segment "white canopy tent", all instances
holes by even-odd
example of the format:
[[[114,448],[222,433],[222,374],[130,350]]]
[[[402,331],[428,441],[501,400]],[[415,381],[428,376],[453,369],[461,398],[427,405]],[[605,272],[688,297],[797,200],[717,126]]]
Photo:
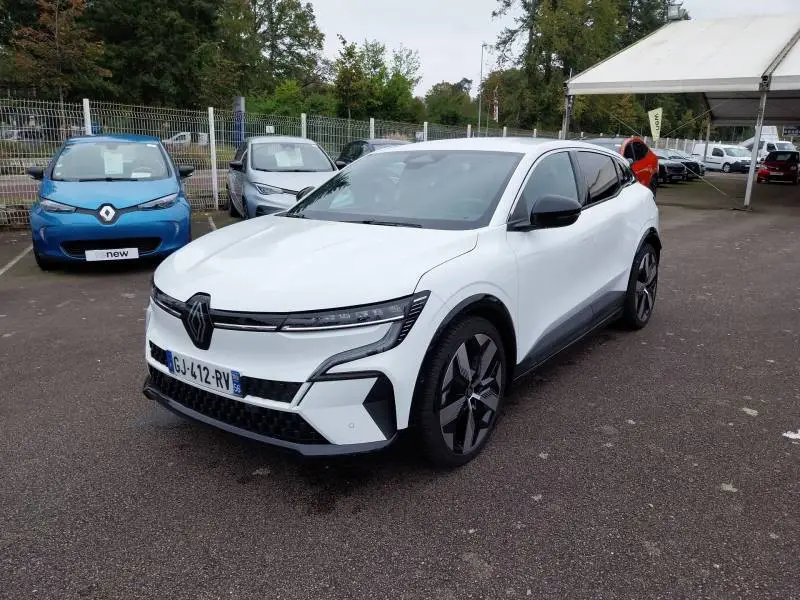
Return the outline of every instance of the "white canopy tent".
[[[681,93],[704,93],[712,123],[719,125],[746,125],[756,123],[756,138],[760,139],[763,125],[800,125],[800,14],[753,16],[712,20],[693,20],[672,22],[642,40],[571,79],[566,84],[567,99],[563,127],[563,138],[568,131],[573,97],[577,95]],[[754,144],[753,157],[748,179],[745,206],[750,204],[758,154],[758,144]]]

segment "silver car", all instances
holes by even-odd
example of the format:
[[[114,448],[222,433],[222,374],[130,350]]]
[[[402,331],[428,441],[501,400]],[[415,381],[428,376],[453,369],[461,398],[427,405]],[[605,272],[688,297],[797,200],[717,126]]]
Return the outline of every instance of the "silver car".
[[[305,138],[282,136],[250,137],[238,148],[233,160],[229,163],[227,183],[231,216],[249,218],[282,211],[296,204],[298,193],[306,188],[319,186],[333,175],[337,169],[332,159],[316,142]]]

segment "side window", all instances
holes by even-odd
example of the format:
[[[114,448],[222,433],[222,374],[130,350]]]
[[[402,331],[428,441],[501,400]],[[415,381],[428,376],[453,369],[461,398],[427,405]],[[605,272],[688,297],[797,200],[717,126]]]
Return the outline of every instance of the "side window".
[[[366,142],[361,142],[358,148],[357,157],[362,157],[370,153],[370,149],[369,144],[365,143]]]
[[[530,215],[533,208],[541,197],[555,195],[567,197],[578,200],[578,190],[574,172],[568,152],[561,152],[544,157],[535,167],[533,172],[525,186],[517,205],[512,215],[512,220],[527,219]]]
[[[353,161],[356,157],[356,152],[357,142],[352,142],[344,147],[341,153],[341,159],[347,161]]]
[[[620,161],[615,161],[620,179],[623,185],[628,185],[634,183],[636,179],[635,175],[629,165]]]
[[[632,160],[636,162],[637,159],[634,153],[633,143],[629,143],[625,145],[623,153],[623,158]]]
[[[635,141],[632,145],[633,145],[633,149],[636,161],[644,159],[647,155],[649,151],[648,147],[642,142]]]
[[[238,147],[234,156],[234,160],[242,160],[242,158],[247,148],[247,144],[243,144]]]
[[[722,157],[725,155],[724,154],[722,150],[718,148],[714,148],[712,152],[712,156],[717,157]]]
[[[768,152],[771,152],[776,151],[776,148],[774,144],[768,142],[767,147]]]
[[[615,196],[621,188],[621,183],[618,177],[615,161],[611,157],[596,153],[583,151],[578,153],[578,160],[589,194],[588,204],[601,202]]]

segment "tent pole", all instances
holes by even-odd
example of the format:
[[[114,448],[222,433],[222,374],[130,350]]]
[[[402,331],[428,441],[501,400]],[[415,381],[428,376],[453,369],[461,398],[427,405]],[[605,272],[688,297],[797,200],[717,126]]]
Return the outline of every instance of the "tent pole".
[[[565,96],[565,106],[564,115],[562,123],[561,138],[563,140],[568,140],[568,133],[570,125],[572,108],[573,104],[574,96],[572,96],[567,93]]]
[[[747,209],[750,207],[754,182],[755,181],[760,142],[763,128],[767,99],[768,89],[762,89],[759,108],[757,117],[756,126],[755,138],[753,146],[750,169],[748,176],[747,185],[744,203],[744,208]]]
[[[708,153],[710,141],[712,124],[711,117],[709,114],[709,120],[707,126],[705,145],[703,156],[703,163],[705,164],[707,160]]]

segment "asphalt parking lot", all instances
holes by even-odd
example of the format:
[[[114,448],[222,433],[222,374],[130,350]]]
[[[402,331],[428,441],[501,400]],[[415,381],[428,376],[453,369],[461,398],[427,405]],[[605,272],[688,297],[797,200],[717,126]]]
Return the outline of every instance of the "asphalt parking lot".
[[[657,311],[649,327],[639,334],[606,329],[525,381],[512,393],[491,444],[477,460],[458,471],[440,473],[421,465],[405,444],[368,457],[309,461],[180,420],[142,396],[144,321],[152,265],[40,273],[27,253],[0,277],[0,598],[338,599],[377,598],[800,598],[800,440],[783,435],[800,429],[800,203],[751,213],[662,206],[664,250]],[[28,233],[0,232],[0,268],[26,248]],[[193,231],[199,234],[207,219],[201,215]]]

